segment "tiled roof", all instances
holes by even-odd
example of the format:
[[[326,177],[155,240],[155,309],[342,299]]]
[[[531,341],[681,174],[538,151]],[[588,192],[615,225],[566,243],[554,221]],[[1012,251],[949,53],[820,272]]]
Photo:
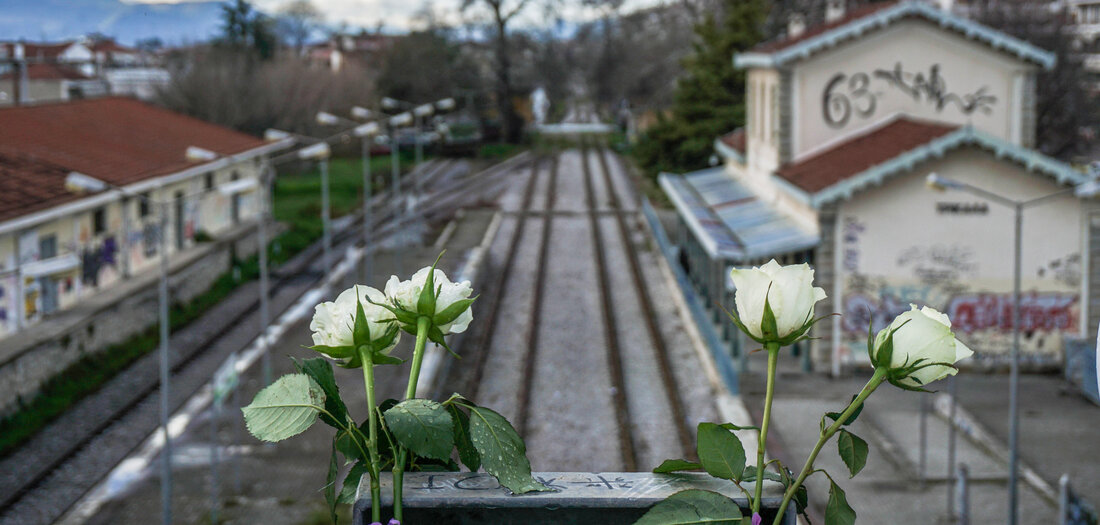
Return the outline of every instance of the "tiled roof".
[[[931,3],[915,0],[902,0],[895,2],[874,4],[852,10],[836,21],[810,27],[795,37],[775,40],[761,44],[749,51],[734,56],[735,67],[780,67],[792,61],[804,60],[816,53],[833,48],[843,43],[902,20],[920,18],[943,29],[957,33],[967,39],[981,42],[997,50],[1038,65],[1049,70],[1056,64],[1056,56],[1027,42],[939,8]]]
[[[33,159],[7,148],[0,147],[0,221],[3,221],[80,198],[77,194],[67,191],[64,185],[65,178],[69,171],[59,166]]]
[[[800,34],[793,38],[781,37],[758,45],[751,49],[751,52],[762,53],[770,53],[784,49],[833,29],[847,24],[897,4],[897,2],[882,2],[865,5],[848,11],[840,18],[831,22],[823,23],[808,27]]]
[[[72,42],[61,42],[59,43],[23,43],[24,52],[24,56],[29,59],[39,58],[50,59],[56,58],[76,43]],[[17,42],[6,42],[0,43],[0,47],[3,47],[9,57],[14,53],[14,48]]]
[[[186,159],[186,148],[194,146],[225,155],[237,154],[265,145],[260,139],[132,99],[115,97],[70,102],[6,108],[0,109],[0,152],[8,156],[17,151],[20,156],[10,162],[9,172],[22,165],[23,177],[32,177],[42,189],[32,196],[22,191],[0,201],[0,221],[31,211],[28,207],[49,207],[71,199],[64,191],[63,179],[43,178],[48,173],[76,171],[119,186],[181,171],[197,164]],[[5,179],[13,179],[3,171]]]
[[[808,158],[781,167],[776,173],[781,178],[810,194],[817,192],[913,149],[958,129],[954,126],[910,119],[902,117],[884,126],[874,129]]]
[[[73,68],[53,63],[32,63],[27,65],[27,77],[31,80],[88,80],[92,78],[84,74]],[[11,80],[15,73],[10,71],[0,76],[0,80]]]
[[[746,134],[744,128],[739,128],[731,132],[721,136],[719,140],[726,145],[743,155],[746,151]]]

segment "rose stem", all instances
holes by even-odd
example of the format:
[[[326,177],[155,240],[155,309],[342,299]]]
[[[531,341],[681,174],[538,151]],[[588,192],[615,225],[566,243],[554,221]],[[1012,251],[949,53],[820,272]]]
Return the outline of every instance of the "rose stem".
[[[822,432],[815,446],[796,480],[785,492],[773,525],[780,525],[784,512],[794,494],[804,481],[813,471],[813,465],[817,456],[824,445],[840,428],[844,423],[863,403],[866,399],[884,380],[887,372],[886,368],[876,368],[874,374],[854,400],[850,404],[830,426]]]

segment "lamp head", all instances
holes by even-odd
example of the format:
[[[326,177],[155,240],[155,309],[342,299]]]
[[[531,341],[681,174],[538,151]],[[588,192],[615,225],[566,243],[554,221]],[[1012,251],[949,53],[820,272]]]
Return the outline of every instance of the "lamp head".
[[[377,122],[371,122],[356,127],[353,131],[353,134],[358,137],[364,137],[368,136],[375,135],[379,132],[379,126]]]
[[[381,100],[381,106],[385,109],[390,109],[390,110],[399,108],[401,105],[400,101],[389,97],[383,97]]]
[[[79,194],[84,193],[95,193],[107,190],[111,185],[99,179],[74,171],[67,174],[65,181],[65,186],[68,191]]]
[[[291,138],[292,134],[288,132],[276,129],[270,128],[265,131],[264,136],[264,140],[270,142],[274,142],[283,140]]]
[[[317,123],[323,125],[336,125],[340,123],[342,119],[330,113],[322,111],[317,114],[315,119]]]
[[[189,146],[185,152],[185,156],[188,161],[195,162],[207,162],[215,160],[219,157],[218,153],[202,148],[194,146]]]
[[[331,148],[326,142],[320,142],[301,149],[297,151],[298,158],[304,160],[320,160],[327,159],[331,154]]]
[[[435,104],[436,108],[441,111],[450,111],[456,108],[456,102],[454,98],[449,97],[438,101]]]
[[[434,113],[435,109],[434,105],[430,104],[424,104],[413,109],[414,115],[418,117],[426,117],[430,116]]]
[[[389,121],[390,125],[396,127],[406,126],[411,124],[413,120],[413,117],[411,113],[405,112],[390,118]]]
[[[353,118],[362,119],[368,119],[373,118],[373,112],[366,108],[358,106],[351,107],[351,114]]]
[[[928,188],[933,190],[942,192],[948,189],[957,189],[960,185],[956,182],[945,178],[934,172],[928,174],[925,179],[925,183]]]

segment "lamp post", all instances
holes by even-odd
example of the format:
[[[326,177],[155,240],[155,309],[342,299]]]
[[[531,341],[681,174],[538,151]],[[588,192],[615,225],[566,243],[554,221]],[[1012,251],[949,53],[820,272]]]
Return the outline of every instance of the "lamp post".
[[[355,126],[352,130],[353,134],[361,138],[361,150],[363,194],[363,208],[362,239],[364,250],[363,260],[360,270],[360,281],[369,284],[373,273],[373,256],[369,248],[370,233],[372,224],[372,209],[371,200],[372,196],[371,151],[371,144],[373,137],[377,135],[380,128],[377,122],[370,122],[363,124],[353,120],[347,119],[325,112],[319,112],[316,118],[318,123],[325,125],[335,125],[343,123]],[[355,107],[352,112],[353,116],[362,115],[367,118],[372,114],[364,108]]]
[[[1019,407],[1018,402],[1019,386],[1020,337],[1021,311],[1020,307],[1021,297],[1022,224],[1023,210],[1050,200],[1072,194],[1082,198],[1092,197],[1100,192],[1100,183],[1095,181],[1027,200],[1014,200],[963,182],[943,177],[934,172],[926,176],[926,184],[934,190],[943,191],[950,189],[969,193],[1011,208],[1014,213],[1014,259],[1013,282],[1013,327],[1010,368],[1009,417],[1009,438],[1008,525],[1018,525],[1018,497]]]
[[[319,162],[322,188],[322,221],[323,267],[326,274],[331,270],[331,255],[332,245],[329,190],[329,159],[331,155],[331,149],[327,141],[276,129],[267,129],[264,136],[266,140],[282,140],[290,138],[311,144],[292,153],[290,157],[300,160],[315,160]]]
[[[170,363],[168,273],[169,269],[167,235],[169,201],[155,200],[143,194],[134,194],[123,188],[90,176],[71,171],[65,178],[65,186],[71,191],[78,193],[97,193],[109,190],[115,191],[124,198],[137,198],[149,205],[155,205],[158,209],[159,234],[158,238],[159,266],[158,300],[159,330],[160,425],[164,444],[162,455],[162,481],[161,485],[162,507],[162,522],[169,525],[172,521],[171,507],[172,479],[171,473],[172,457],[171,437],[168,426],[170,415]],[[218,191],[223,193],[240,191],[241,185],[224,185]],[[192,151],[189,147],[187,158],[193,158]]]

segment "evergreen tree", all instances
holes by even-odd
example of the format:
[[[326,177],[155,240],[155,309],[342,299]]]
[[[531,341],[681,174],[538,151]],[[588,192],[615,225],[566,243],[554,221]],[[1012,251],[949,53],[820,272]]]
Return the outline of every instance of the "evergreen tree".
[[[638,160],[651,176],[661,171],[686,171],[705,167],[713,151],[713,141],[720,135],[744,125],[746,109],[745,100],[745,71],[733,68],[733,55],[747,50],[763,39],[763,25],[768,12],[767,0],[723,0],[723,8],[718,16],[712,13],[695,29],[697,37],[693,54],[684,61],[685,75],[678,82],[670,115],[664,116],[641,137],[637,149]]]

